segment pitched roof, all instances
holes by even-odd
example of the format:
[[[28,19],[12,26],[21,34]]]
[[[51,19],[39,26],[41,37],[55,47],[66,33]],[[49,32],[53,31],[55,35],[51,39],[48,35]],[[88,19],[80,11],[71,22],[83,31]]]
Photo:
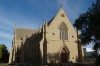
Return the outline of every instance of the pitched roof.
[[[53,20],[54,20],[57,15],[58,17],[58,14],[62,11],[65,13],[62,7],[61,9],[60,7],[60,9],[56,15],[48,22],[48,27],[50,25]],[[65,15],[66,15],[67,14],[65,14]]]
[[[19,40],[24,39],[26,37],[30,37],[37,32],[36,31],[36,30],[29,29],[21,28],[16,28],[16,34],[15,32],[16,36],[16,39]]]
[[[50,24],[55,17],[55,15],[48,23],[49,26]]]

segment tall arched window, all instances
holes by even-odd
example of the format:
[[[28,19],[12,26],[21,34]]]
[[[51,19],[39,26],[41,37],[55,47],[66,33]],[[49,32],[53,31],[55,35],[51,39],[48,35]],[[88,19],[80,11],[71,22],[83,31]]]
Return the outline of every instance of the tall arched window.
[[[60,35],[59,38],[60,36],[60,40],[68,40],[68,36],[67,31],[68,29],[65,23],[64,22],[60,24],[59,29],[60,33],[59,31]]]

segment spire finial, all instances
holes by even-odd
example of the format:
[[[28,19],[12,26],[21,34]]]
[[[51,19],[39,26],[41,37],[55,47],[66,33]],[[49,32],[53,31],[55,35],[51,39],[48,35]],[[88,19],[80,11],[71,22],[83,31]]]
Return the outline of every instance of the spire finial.
[[[15,23],[14,28],[16,28],[16,24]]]
[[[63,4],[60,5],[62,9],[63,5]]]

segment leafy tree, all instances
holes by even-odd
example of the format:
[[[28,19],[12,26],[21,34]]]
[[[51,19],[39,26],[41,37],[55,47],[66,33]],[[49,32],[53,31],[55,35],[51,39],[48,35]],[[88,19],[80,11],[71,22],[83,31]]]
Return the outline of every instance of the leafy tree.
[[[87,12],[80,14],[79,18],[75,20],[74,28],[75,26],[76,28],[76,29],[81,31],[81,33],[79,37],[81,40],[80,42],[82,43],[80,44],[87,45],[91,43],[95,44],[94,45],[94,48],[92,49],[95,49],[97,51],[98,48],[100,48],[100,0],[96,0],[96,2],[93,2],[91,6],[91,7],[88,8]]]
[[[91,7],[89,7],[87,12],[82,14],[80,14],[79,18],[75,20],[75,24],[73,25],[77,28],[76,29],[81,31],[80,37],[81,41],[81,43],[86,45],[92,42],[93,43],[99,45],[95,47],[95,49],[99,47],[100,45],[99,46],[100,42],[100,28],[99,30],[100,26],[100,0],[96,0],[95,4],[93,1],[93,5],[92,3]]]
[[[96,59],[96,64],[100,65],[100,55],[98,55]]]
[[[85,53],[84,55],[84,59],[85,61],[89,58],[88,57]]]
[[[1,61],[4,62],[7,60],[8,60],[9,54],[7,48],[4,44],[1,44],[0,47],[0,63]]]

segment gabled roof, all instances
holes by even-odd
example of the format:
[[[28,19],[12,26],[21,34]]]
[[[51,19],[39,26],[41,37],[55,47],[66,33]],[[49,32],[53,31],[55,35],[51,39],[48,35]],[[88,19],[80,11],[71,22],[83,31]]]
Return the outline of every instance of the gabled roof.
[[[55,15],[48,23],[49,26],[50,24],[55,17]]]
[[[60,8],[60,9],[56,15],[48,22],[48,27],[50,25],[57,15],[61,12],[65,13],[66,16],[66,14],[63,9],[64,8]]]
[[[36,30],[29,29],[21,28],[16,28],[16,34],[15,32],[16,36],[16,39],[19,40],[24,39],[25,37],[29,37],[28,38],[35,34],[36,32]]]

